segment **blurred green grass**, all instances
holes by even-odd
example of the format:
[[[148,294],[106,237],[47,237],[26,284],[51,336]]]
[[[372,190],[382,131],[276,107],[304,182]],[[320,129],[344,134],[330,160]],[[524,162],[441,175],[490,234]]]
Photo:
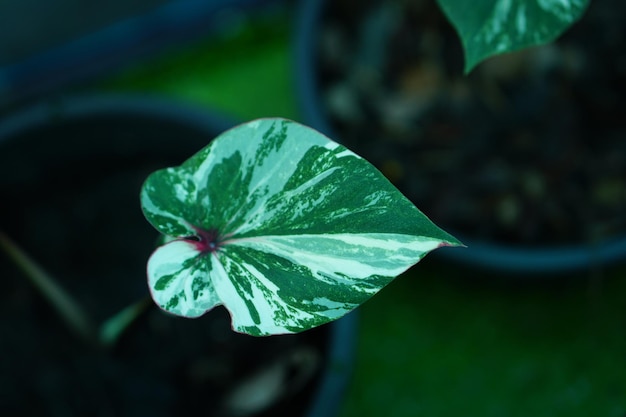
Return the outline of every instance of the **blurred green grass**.
[[[149,61],[140,62],[95,85],[96,89],[108,91],[150,93],[185,101],[224,111],[243,120],[264,117],[282,117],[294,119],[298,116],[293,89],[292,61],[289,40],[291,27],[284,13],[277,12],[258,20],[248,20],[219,35],[164,52]]]
[[[392,416],[397,417],[482,417],[511,416],[582,417],[597,416],[624,417],[626,413],[626,271],[624,267],[567,277],[539,279],[522,277],[513,280],[443,263],[440,259],[428,258],[391,284],[361,308],[361,322],[355,372],[340,417]],[[227,112],[243,120],[268,116],[280,116],[298,120],[293,79],[289,15],[278,15],[271,19],[248,22],[222,35],[163,53],[158,57],[134,65],[97,84],[95,90],[151,93],[191,102]]]
[[[405,416],[564,416],[606,416],[623,417],[626,412],[626,319],[624,270],[620,267],[606,273],[586,274],[540,280],[535,277],[504,278],[443,264],[438,260],[429,262],[428,258],[384,290],[361,308],[363,322],[354,382],[349,391],[343,417],[384,415]]]

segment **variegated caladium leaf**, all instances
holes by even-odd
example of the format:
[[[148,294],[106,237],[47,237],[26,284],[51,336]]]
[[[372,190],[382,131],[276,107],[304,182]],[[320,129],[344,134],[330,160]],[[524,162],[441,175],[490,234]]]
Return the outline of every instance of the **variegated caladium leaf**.
[[[253,335],[266,335],[299,332],[341,317],[368,299],[398,275],[419,261],[428,252],[438,247],[460,245],[457,240],[437,227],[397,190],[367,161],[312,129],[292,121],[275,118],[255,120],[226,131],[180,166],[156,171],[147,178],[141,193],[142,206],[146,219],[170,241],[157,248],[147,263],[148,280],[153,299],[164,310],[184,317],[197,317],[222,304],[229,310],[234,330]]]
[[[590,0],[503,0],[481,1],[451,0],[437,0],[440,6],[459,34],[465,51],[465,73],[470,72],[473,67],[489,56],[519,50],[553,41],[582,16]]]

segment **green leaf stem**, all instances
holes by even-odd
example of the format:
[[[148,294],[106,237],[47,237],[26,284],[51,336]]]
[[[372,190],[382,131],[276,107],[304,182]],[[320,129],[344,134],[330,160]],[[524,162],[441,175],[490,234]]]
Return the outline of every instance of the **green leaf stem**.
[[[179,316],[198,317],[220,304],[230,311],[234,330],[254,335],[266,335],[298,332],[341,317],[368,299],[398,275],[416,263],[428,252],[438,247],[461,245],[456,239],[437,227],[365,160],[314,130],[292,121],[275,118],[252,121],[225,132],[180,166],[157,171],[147,179],[142,189],[141,200],[145,216],[154,227],[173,240],[156,249],[148,263],[148,279],[154,301],[165,310]]]

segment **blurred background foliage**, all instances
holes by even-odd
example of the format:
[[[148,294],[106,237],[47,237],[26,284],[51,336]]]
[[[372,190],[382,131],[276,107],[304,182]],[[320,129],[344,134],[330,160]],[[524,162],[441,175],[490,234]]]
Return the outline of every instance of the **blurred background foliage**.
[[[392,416],[397,417],[519,416],[582,417],[595,416],[624,417],[626,413],[626,269],[622,266],[554,277],[519,276],[511,277],[450,265],[434,254],[395,281],[361,308],[360,332],[355,369],[340,417]],[[294,83],[292,40],[294,17],[293,6],[273,7],[271,13],[237,17],[218,32],[189,41],[169,45],[156,53],[110,70],[104,75],[66,87],[54,94],[104,92],[154,94],[194,103],[222,111],[242,120],[268,116],[279,116],[300,120]]]
[[[235,20],[233,27],[227,28],[215,36],[176,48],[172,48],[152,59],[140,62],[97,84],[94,89],[118,92],[136,92],[162,95],[222,110],[243,120],[261,117],[278,116],[294,119],[298,119],[294,89],[290,39],[291,32],[290,13],[285,10],[251,19],[241,16],[241,20]]]

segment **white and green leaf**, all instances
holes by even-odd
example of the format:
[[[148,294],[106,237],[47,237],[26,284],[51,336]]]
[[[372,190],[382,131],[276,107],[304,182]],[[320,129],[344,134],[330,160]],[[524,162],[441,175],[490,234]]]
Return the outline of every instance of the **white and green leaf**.
[[[497,0],[491,1],[437,0],[440,6],[459,34],[465,51],[465,71],[468,72],[481,61],[491,56],[542,44],[553,41],[582,16],[590,0]]]
[[[159,231],[173,240],[157,249],[148,262],[148,278],[153,298],[160,307],[176,315],[196,317],[222,304],[230,311],[234,330],[255,335],[263,335],[298,332],[341,317],[368,299],[398,275],[416,263],[428,252],[438,247],[460,245],[457,240],[437,227],[397,190],[367,161],[312,129],[286,119],[260,119],[234,128],[224,133],[180,166],[156,171],[146,181],[140,195],[145,216]]]

